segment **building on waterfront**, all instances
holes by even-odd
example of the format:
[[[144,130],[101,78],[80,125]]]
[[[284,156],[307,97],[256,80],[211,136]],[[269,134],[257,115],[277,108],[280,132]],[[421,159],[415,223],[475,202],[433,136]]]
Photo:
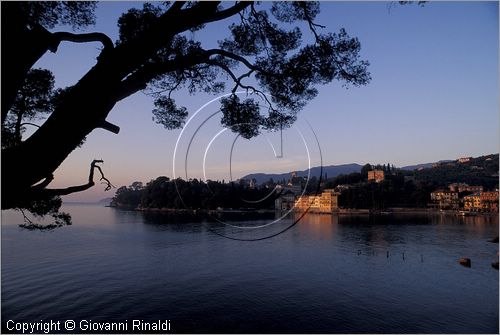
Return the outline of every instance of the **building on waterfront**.
[[[285,189],[281,194],[275,201],[275,209],[281,211],[287,211],[293,209],[295,204],[295,195],[291,190]]]
[[[482,212],[498,212],[499,208],[498,204],[499,200],[499,191],[488,191],[486,192],[478,192],[470,195],[464,196],[463,201],[463,209],[467,211]]]
[[[481,201],[480,194],[478,193],[474,193],[463,198],[463,206],[464,210],[471,211],[479,211],[481,208]]]
[[[382,170],[370,170],[372,171],[368,171],[368,181],[374,181],[378,183],[384,180],[385,176],[384,171]]]
[[[469,185],[465,183],[453,183],[449,185],[449,190],[455,192],[461,193],[462,192],[467,192],[478,193],[483,192],[483,186],[475,186]]]
[[[334,191],[333,189],[325,189],[320,195],[314,196],[310,196],[304,195],[298,198],[295,202],[295,210],[300,212],[308,210],[312,213],[332,213],[338,210],[338,199],[339,193]]]
[[[314,205],[314,200],[316,199],[311,198],[315,196],[302,195],[295,200],[294,207],[295,210],[301,212],[306,210],[310,207]]]
[[[458,192],[447,190],[437,190],[431,193],[431,197],[432,207],[447,210],[459,210],[459,201]]]
[[[483,211],[492,212],[498,212],[499,208],[498,206],[499,198],[499,192],[497,191],[491,191],[487,192],[482,192],[480,193],[481,205]]]

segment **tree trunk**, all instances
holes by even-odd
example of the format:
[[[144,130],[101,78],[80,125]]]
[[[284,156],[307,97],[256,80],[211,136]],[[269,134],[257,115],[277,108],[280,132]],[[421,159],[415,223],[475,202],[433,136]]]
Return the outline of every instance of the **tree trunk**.
[[[117,81],[112,79],[111,66],[98,64],[88,72],[66,95],[60,104],[41,127],[30,137],[19,145],[14,147],[2,150],[2,209],[17,207],[19,203],[24,203],[29,196],[31,187],[35,184],[51,175],[74,149],[90,134],[92,130],[99,127],[104,121],[116,102],[113,91]]]
[[[1,42],[3,51],[1,63],[2,67],[1,78],[1,84],[2,100],[1,104],[2,114],[2,125],[20,87],[25,79],[28,72],[32,67],[52,45],[51,33],[41,26],[37,25],[30,29],[28,29],[23,19],[23,15],[17,11],[17,6],[2,6],[2,10],[1,19],[2,19]]]
[[[156,23],[129,42],[114,47],[109,38],[102,40],[104,48],[95,66],[74,86],[70,88],[54,111],[38,130],[25,141],[14,147],[2,150],[2,209],[25,207],[37,196],[40,189],[32,186],[43,180],[49,181],[53,173],[73,150],[96,128],[101,127],[117,133],[117,127],[105,122],[105,119],[117,101],[142,89],[152,77],[141,78],[127,87],[123,87],[127,77],[137,73],[157,51],[168,46],[174,36],[192,27],[224,19],[234,15],[250,5],[250,2],[240,2],[230,8],[217,12],[218,2],[203,2],[182,10],[184,3],[174,2],[170,9],[158,19]],[[6,21],[21,30],[10,36],[6,29],[2,29],[2,47],[7,48],[6,57],[2,58],[2,104],[2,124],[21,84],[30,68],[47,50],[58,46],[43,36],[47,32],[43,27],[39,32],[34,29],[25,31],[25,23],[17,23],[14,15],[9,16],[6,12],[2,12],[2,27]],[[21,40],[15,39],[20,36],[26,36]],[[33,34],[41,34],[39,39]],[[176,68],[164,70],[172,72]],[[152,75],[164,73],[161,71]]]

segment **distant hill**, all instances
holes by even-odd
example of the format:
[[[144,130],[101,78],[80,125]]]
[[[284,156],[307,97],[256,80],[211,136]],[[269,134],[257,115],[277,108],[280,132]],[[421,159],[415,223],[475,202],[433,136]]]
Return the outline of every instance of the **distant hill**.
[[[424,179],[431,180],[439,178],[450,181],[459,180],[467,181],[471,183],[487,180],[487,185],[493,185],[498,175],[498,162],[499,158],[498,154],[492,154],[471,159],[471,161],[464,164],[458,163],[457,160],[441,160],[437,162],[412,165],[401,167],[402,170],[408,171],[412,171],[420,169],[422,173],[418,175]],[[327,175],[328,178],[332,178],[342,174],[347,174],[355,172],[360,172],[363,165],[355,163],[349,164],[323,166],[323,176]],[[246,175],[241,179],[250,179],[255,178],[258,184],[268,181],[271,177],[276,182],[283,179],[288,180],[292,174],[290,172],[275,174],[258,173]],[[321,167],[314,167],[310,169],[311,171],[311,177],[320,177]],[[296,171],[298,176],[307,176],[309,169],[301,171]]]
[[[413,165],[412,165],[401,167],[402,170],[409,170],[407,171],[416,170],[422,168],[431,168],[433,165],[434,164],[444,163],[453,162],[453,160],[441,160],[437,162],[428,163],[424,163]]]
[[[360,172],[362,167],[363,166],[359,164],[354,163],[350,164],[323,166],[323,176],[327,175],[329,179],[330,178],[335,177],[341,174],[347,174],[355,172]],[[275,174],[257,173],[244,176],[242,179],[251,179],[255,178],[258,183],[262,183],[268,181],[271,177],[275,182],[283,179],[287,180],[291,177],[291,172],[285,172],[287,173]],[[311,171],[311,177],[315,176],[319,179],[321,171],[321,167],[314,167],[310,169]],[[307,176],[309,169],[301,171],[296,171],[298,176]]]
[[[465,162],[459,162],[458,160],[450,161],[438,164],[430,168],[426,168],[419,171],[415,171],[415,178],[422,181],[431,182],[442,185],[446,185],[450,183],[459,182],[466,183],[470,185],[481,185],[487,189],[491,189],[498,186],[499,170],[499,154],[492,154],[490,155],[473,158]]]

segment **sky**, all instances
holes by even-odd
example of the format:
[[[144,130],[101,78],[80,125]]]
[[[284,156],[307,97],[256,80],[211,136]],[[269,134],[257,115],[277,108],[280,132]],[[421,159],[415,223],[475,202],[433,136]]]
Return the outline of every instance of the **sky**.
[[[495,153],[499,152],[498,40],[498,2],[430,2],[423,7],[415,5],[391,6],[386,2],[323,2],[316,22],[326,26],[325,32],[336,32],[342,27],[361,42],[361,58],[369,61],[372,80],[367,86],[344,88],[337,82],[318,87],[320,94],[300,112],[297,124],[282,133],[284,145],[280,145],[280,133],[264,133],[253,140],[242,140],[220,126],[220,113],[208,118],[218,110],[218,96],[203,94],[190,95],[182,90],[173,96],[179,104],[188,108],[190,120],[183,130],[167,130],[152,121],[153,98],[141,92],[137,93],[118,103],[106,119],[122,128],[118,135],[99,129],[93,130],[82,147],[74,151],[58,169],[52,186],[62,187],[85,183],[90,162],[95,158],[104,160],[103,170],[116,187],[138,181],[147,182],[159,176],[233,180],[250,173],[271,173],[305,169],[309,166],[355,163],[389,163],[400,166]],[[74,84],[94,65],[100,47],[99,43],[76,44],[67,42],[61,44],[57,53],[48,53],[34,66],[51,69],[56,77],[56,86],[63,87]],[[101,31],[116,40],[118,36],[117,18],[128,8],[141,5],[133,2],[103,2],[98,4],[96,25],[79,32]],[[232,20],[209,24],[205,29],[191,35],[207,47],[212,47],[227,35],[227,27]],[[73,201],[94,201],[115,195],[113,191],[104,192],[104,186],[96,185],[91,189],[64,198]]]

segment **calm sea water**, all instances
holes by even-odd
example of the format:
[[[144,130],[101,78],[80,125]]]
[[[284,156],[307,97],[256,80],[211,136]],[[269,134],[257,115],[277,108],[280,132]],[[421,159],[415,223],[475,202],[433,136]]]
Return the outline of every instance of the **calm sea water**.
[[[236,241],[221,237],[210,231],[213,227],[220,233],[239,238],[261,237],[285,228],[293,221],[285,220],[266,228],[241,230],[200,221],[122,211],[104,207],[67,205],[64,209],[72,214],[74,225],[49,232],[27,231],[16,226],[23,221],[19,213],[8,211],[2,212],[2,331],[7,332],[6,321],[89,320],[95,322],[135,320],[170,320],[172,332],[207,332],[404,333],[499,333],[499,272],[490,266],[497,256],[498,245],[487,241],[498,235],[498,217],[390,216],[373,219],[366,217],[338,217],[307,215],[294,227],[274,238],[251,242]],[[462,257],[472,258],[472,268],[461,267],[457,261]],[[233,224],[260,225],[270,220],[252,221]]]

